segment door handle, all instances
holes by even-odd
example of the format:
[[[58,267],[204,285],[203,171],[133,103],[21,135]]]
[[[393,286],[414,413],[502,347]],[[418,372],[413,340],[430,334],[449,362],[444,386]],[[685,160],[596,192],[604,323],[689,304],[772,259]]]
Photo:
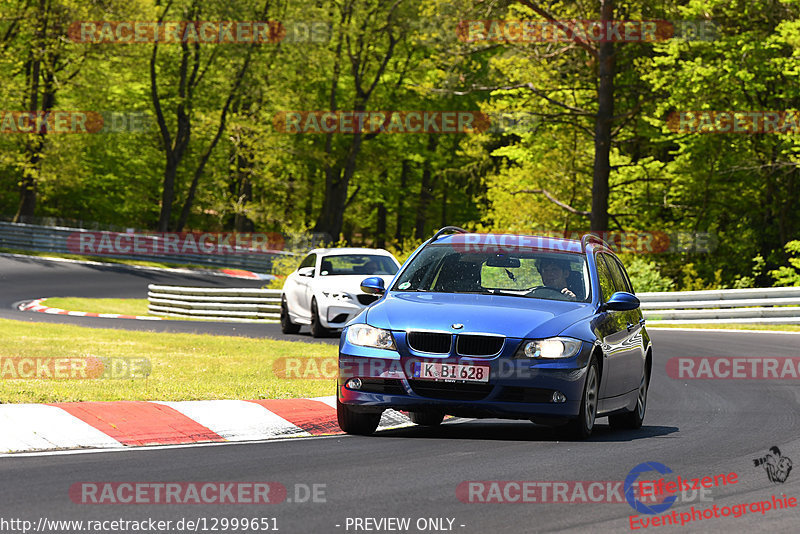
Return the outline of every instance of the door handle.
[[[628,323],[627,326],[627,331],[630,332],[635,326],[634,324],[630,323]]]
[[[639,321],[639,325],[642,326],[644,326],[646,321],[644,318],[641,318]]]

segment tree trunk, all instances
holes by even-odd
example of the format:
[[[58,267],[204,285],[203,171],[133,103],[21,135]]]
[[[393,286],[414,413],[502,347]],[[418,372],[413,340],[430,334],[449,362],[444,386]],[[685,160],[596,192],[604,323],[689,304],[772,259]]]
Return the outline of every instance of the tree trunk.
[[[380,28],[369,29],[367,19],[361,23],[358,35],[352,40],[348,38],[347,51],[355,92],[353,111],[358,114],[366,111],[370,97],[381,79],[393,54],[398,41],[392,33],[392,15],[394,7],[387,14],[387,22]],[[365,135],[357,128],[352,135],[350,144],[343,160],[337,158],[337,163],[328,168],[326,174],[326,195],[323,201],[322,211],[314,228],[316,232],[328,233],[333,240],[337,239],[342,230],[344,212],[347,205],[353,197],[347,198],[348,188],[356,170],[356,163]],[[356,2],[345,2],[342,7],[342,20],[334,62],[330,98],[330,111],[337,111],[336,98],[342,52],[344,25],[353,16]],[[370,81],[364,79],[366,68],[374,55],[374,47],[369,43],[377,38],[380,33],[385,33],[389,40],[387,49]],[[326,141],[326,155],[331,156],[331,133]],[[372,131],[367,138],[372,139],[377,133]]]
[[[434,180],[432,174],[432,161],[437,143],[436,134],[431,133],[428,137],[427,152],[427,156],[425,160],[422,177],[422,181],[419,195],[415,229],[415,235],[416,239],[424,239],[426,236],[425,228],[427,220],[427,212],[433,196],[433,192]]]
[[[232,103],[239,92],[243,80],[249,68],[254,47],[250,45],[242,65],[236,75],[233,83],[221,112],[217,130],[202,156],[194,174],[186,199],[182,208],[176,228],[177,231],[181,231],[188,220],[196,193],[197,188],[205,167],[226,128],[227,117]]]
[[[345,159],[343,168],[331,167],[326,174],[326,181],[325,196],[322,209],[316,225],[313,231],[326,233],[331,236],[332,240],[336,241],[342,231],[344,208],[347,201],[347,194],[350,181],[355,173],[357,157],[360,152],[363,137],[361,132],[357,132],[352,135],[353,139]],[[363,107],[359,106],[355,111],[364,112]]]
[[[291,172],[287,179],[287,183],[286,196],[284,210],[284,221],[288,222],[293,220],[292,214],[292,210],[294,205],[295,187],[295,180],[294,176]]]
[[[447,215],[447,198],[448,188],[445,186],[442,191],[441,217],[441,227],[448,226]]]
[[[386,248],[386,237],[387,215],[387,210],[385,204],[382,202],[377,205],[376,243],[375,246],[378,248]]]
[[[316,180],[314,178],[316,170],[309,169],[307,173],[307,183],[306,187],[307,189],[306,200],[304,208],[304,220],[306,225],[310,226],[312,220],[313,210],[313,201],[315,189],[315,184]]]
[[[398,244],[402,241],[403,235],[404,203],[403,201],[406,195],[407,179],[410,163],[408,160],[403,160],[401,169],[400,180],[400,186],[398,191],[397,204],[396,224],[395,235],[395,240]]]
[[[42,55],[46,47],[45,39],[47,27],[49,6],[46,5],[46,0],[39,0],[38,4],[35,35],[29,51],[28,62],[26,66],[28,95],[27,93],[27,101],[23,103],[28,112],[35,113],[39,110],[39,92],[42,64]],[[13,220],[18,223],[21,219],[34,216],[37,196],[37,182],[40,166],[41,152],[44,146],[45,132],[40,131],[33,141],[26,142],[25,147],[26,159],[30,166],[25,170],[20,186],[20,200],[17,211]],[[43,97],[42,111],[46,111],[47,103]],[[52,101],[55,95],[50,94]]]
[[[234,217],[234,230],[238,232],[252,232],[255,228],[253,221],[248,217],[244,211],[244,207],[252,198],[252,183],[250,179],[253,165],[251,158],[244,156],[241,152],[236,155],[237,164],[236,169],[237,179],[236,179],[233,193],[236,200],[237,208]]]
[[[610,41],[599,44],[598,52],[598,110],[595,122],[595,153],[593,171],[592,204],[591,215],[591,232],[603,232],[608,230],[609,182],[610,170],[610,154],[612,135],[612,123],[614,108],[614,82],[615,66],[614,43]],[[613,0],[601,0],[601,20],[606,21],[613,20],[614,9]]]

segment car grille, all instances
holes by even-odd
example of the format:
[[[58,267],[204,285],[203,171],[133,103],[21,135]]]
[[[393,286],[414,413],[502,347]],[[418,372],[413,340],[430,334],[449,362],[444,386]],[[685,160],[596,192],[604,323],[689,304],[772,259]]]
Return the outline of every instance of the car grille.
[[[396,395],[407,395],[400,379],[388,379],[366,378],[362,378],[362,386],[359,391],[371,393],[382,393]]]
[[[492,390],[494,386],[487,384],[456,383],[421,380],[408,380],[413,391],[418,395],[431,398],[446,400],[480,400],[486,397]]]
[[[503,346],[505,338],[496,336],[470,335],[457,335],[457,344],[456,348],[458,354],[470,356],[489,356],[494,355],[500,352]]]
[[[450,350],[452,338],[451,334],[426,332],[409,332],[407,336],[407,342],[410,348],[416,351],[421,352],[441,354],[448,354]]]
[[[366,306],[371,304],[378,300],[380,297],[379,295],[367,294],[358,294],[357,299],[359,303]]]
[[[552,398],[553,390],[538,388],[531,388],[507,386],[502,388],[495,400],[503,402],[545,403],[551,402]]]

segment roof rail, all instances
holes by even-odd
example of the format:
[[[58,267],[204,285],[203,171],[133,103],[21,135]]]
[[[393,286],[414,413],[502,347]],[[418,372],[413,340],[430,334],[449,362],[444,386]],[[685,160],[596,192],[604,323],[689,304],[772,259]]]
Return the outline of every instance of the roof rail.
[[[437,231],[433,236],[433,237],[428,240],[428,242],[432,242],[436,240],[443,234],[446,232],[469,233],[462,228],[455,226],[445,226]]]
[[[601,237],[596,234],[589,232],[591,233],[584,234],[581,238],[581,248],[583,253],[585,253],[588,244],[593,243],[601,245],[610,250],[612,250],[608,243],[604,241]]]

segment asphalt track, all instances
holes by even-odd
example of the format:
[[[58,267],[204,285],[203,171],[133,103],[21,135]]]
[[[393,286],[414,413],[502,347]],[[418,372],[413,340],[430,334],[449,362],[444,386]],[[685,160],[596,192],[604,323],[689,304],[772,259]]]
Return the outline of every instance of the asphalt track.
[[[276,518],[280,533],[353,532],[630,532],[629,516],[636,514],[627,503],[469,503],[460,501],[455,490],[462,481],[621,481],[640,462],[661,462],[686,479],[736,472],[739,483],[712,490],[708,502],[675,503],[670,510],[679,512],[769,500],[773,495],[800,498],[800,472],[792,472],[784,484],[770,482],[764,470],[752,462],[777,444],[786,457],[800,462],[798,431],[800,392],[794,380],[672,380],[665,373],[667,359],[678,356],[798,356],[799,335],[652,330],[655,362],[645,425],[638,431],[612,432],[602,418],[588,442],[562,442],[552,430],[522,421],[458,420],[434,429],[418,427],[382,432],[372,437],[341,436],[268,442],[0,458],[0,519],[48,519],[139,520],[151,518],[174,522],[180,519],[217,518]],[[165,321],[157,323],[48,316],[9,310],[12,302],[46,296],[93,296],[142,297],[148,282],[208,285],[249,285],[240,280],[162,273],[131,273],[119,268],[92,268],[71,264],[50,265],[40,260],[0,260],[0,317],[167,331],[196,331],[253,336],[280,335],[264,326]],[[83,481],[175,482],[180,481],[274,481],[286,486],[293,501],[295,484],[324,484],[324,502],[284,502],[267,505],[88,505],[71,502],[68,492],[71,485]],[[707,519],[681,526],[651,526],[647,532],[797,532],[798,507],[762,513],[750,511],[741,517]],[[411,518],[410,530],[373,530],[346,528],[348,518],[390,518]],[[418,518],[452,518],[452,530],[417,529]]]
[[[20,312],[14,306],[16,302],[46,297],[147,298],[147,284],[178,285],[200,287],[262,287],[265,281],[234,278],[196,271],[188,273],[133,268],[123,265],[92,265],[64,262],[57,262],[35,257],[12,257],[0,253],[0,318],[29,321],[71,324],[100,328],[117,328],[161,332],[202,333],[251,337],[276,337],[308,341],[313,341],[306,328],[296,336],[284,336],[276,324],[208,322],[172,320],[158,321],[142,321],[130,319],[113,319],[63,316],[40,313]],[[337,338],[333,337],[324,341],[335,343]]]

